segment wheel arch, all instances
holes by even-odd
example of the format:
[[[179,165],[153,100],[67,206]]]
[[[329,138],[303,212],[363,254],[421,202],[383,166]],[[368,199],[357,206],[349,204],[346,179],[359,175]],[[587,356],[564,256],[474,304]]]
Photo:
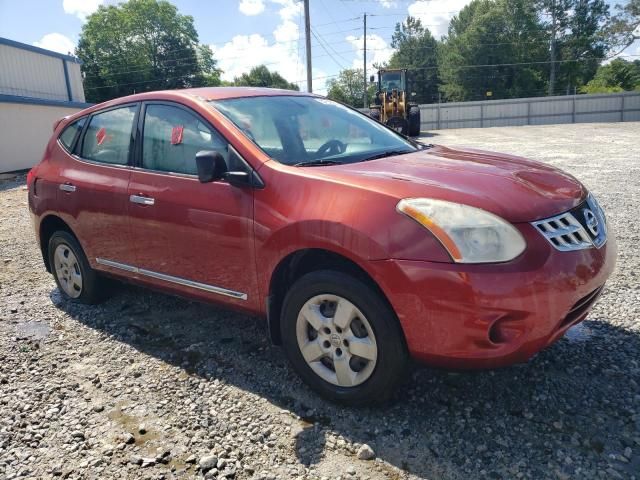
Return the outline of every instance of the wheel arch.
[[[66,231],[74,237],[80,243],[77,237],[69,225],[60,217],[54,214],[49,214],[42,219],[39,226],[39,237],[40,249],[47,272],[51,273],[51,266],[49,261],[48,248],[50,237],[57,231]]]
[[[280,331],[281,312],[284,298],[289,288],[297,279],[310,272],[320,270],[334,270],[353,276],[369,286],[388,304],[392,311],[395,311],[382,289],[369,273],[360,265],[353,260],[337,252],[323,248],[304,248],[290,253],[279,262],[273,271],[270,279],[267,300],[267,320],[270,338],[273,344],[280,345],[282,341]],[[396,319],[402,333],[403,342],[407,345],[400,322]]]

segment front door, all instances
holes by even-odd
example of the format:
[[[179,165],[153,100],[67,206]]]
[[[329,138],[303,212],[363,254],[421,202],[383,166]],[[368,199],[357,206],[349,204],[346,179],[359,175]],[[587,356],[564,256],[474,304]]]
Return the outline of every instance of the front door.
[[[176,104],[148,102],[144,105],[141,114],[144,121],[140,140],[139,167],[133,170],[129,185],[129,209],[131,232],[136,250],[138,273],[151,283],[189,293],[203,293],[213,300],[251,309],[258,303],[253,242],[253,190],[234,187],[222,181],[203,184],[198,181],[195,159],[196,153],[201,150],[218,151],[228,160],[229,143],[206,121],[188,108]]]

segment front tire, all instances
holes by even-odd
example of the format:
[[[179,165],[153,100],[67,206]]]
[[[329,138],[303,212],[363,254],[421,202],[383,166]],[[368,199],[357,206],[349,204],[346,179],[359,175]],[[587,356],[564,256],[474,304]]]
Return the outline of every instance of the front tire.
[[[97,273],[90,266],[82,248],[74,236],[65,231],[57,231],[50,237],[48,245],[49,264],[57,286],[64,298],[77,303],[88,304],[97,304],[103,299],[104,285]]]
[[[290,362],[303,381],[322,396],[332,401],[350,405],[377,404],[385,402],[394,392],[399,382],[404,378],[408,357],[402,332],[394,312],[375,289],[350,275],[334,271],[318,271],[304,275],[291,287],[284,300],[281,322],[281,333],[285,352]]]

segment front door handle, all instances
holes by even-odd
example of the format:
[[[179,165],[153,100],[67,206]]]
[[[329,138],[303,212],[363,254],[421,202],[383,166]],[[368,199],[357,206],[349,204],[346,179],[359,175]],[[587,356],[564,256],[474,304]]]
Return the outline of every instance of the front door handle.
[[[130,202],[142,205],[154,205],[155,201],[154,198],[148,197],[149,196],[137,195],[130,195]]]
[[[59,189],[62,191],[70,193],[76,191],[76,186],[70,183],[59,184]]]

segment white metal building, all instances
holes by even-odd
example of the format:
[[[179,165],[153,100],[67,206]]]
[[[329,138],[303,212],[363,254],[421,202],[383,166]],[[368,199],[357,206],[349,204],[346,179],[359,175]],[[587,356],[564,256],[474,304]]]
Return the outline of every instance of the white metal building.
[[[27,169],[39,162],[42,157],[46,144],[52,133],[52,126],[57,119],[71,114],[90,105],[85,103],[85,99],[80,68],[80,62],[77,58],[0,37],[0,173]]]

